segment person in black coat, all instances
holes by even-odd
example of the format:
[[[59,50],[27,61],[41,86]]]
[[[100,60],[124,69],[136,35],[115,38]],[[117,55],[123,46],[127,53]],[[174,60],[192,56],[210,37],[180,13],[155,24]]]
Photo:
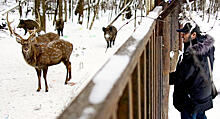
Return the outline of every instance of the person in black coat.
[[[213,69],[214,55],[214,39],[209,35],[201,35],[200,29],[198,25],[192,22],[187,22],[182,29],[178,29],[177,32],[181,32],[181,37],[183,38],[184,48],[184,52],[179,58],[175,72],[170,73],[170,85],[174,85],[173,102],[174,107],[181,113],[181,119],[207,119],[205,113],[205,112],[213,107],[211,92],[211,81],[209,73],[209,69],[207,59],[208,56],[210,59],[212,69]]]

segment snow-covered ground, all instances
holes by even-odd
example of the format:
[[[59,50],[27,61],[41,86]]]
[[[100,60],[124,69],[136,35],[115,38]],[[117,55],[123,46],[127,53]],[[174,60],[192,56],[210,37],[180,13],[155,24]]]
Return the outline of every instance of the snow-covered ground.
[[[194,21],[198,24],[203,32],[208,31],[207,34],[210,34],[215,40],[214,47],[215,45],[215,59],[213,73],[213,79],[215,84],[218,91],[220,91],[220,72],[219,74],[220,66],[220,33],[219,35],[220,29],[220,20],[215,20],[214,17],[211,17],[211,21],[208,23],[207,24],[207,19],[208,17],[206,16],[204,21],[202,21],[202,20],[197,13],[193,12],[192,16],[193,16]],[[206,111],[206,115],[208,119],[219,119],[220,117],[220,112],[219,114],[220,106],[220,97],[219,95],[213,100],[214,104],[214,108],[210,109],[211,110]],[[169,119],[180,119],[180,113],[174,108],[173,103],[172,97],[173,91],[173,87],[172,85],[170,89],[169,106]],[[212,30],[211,27],[214,26],[214,27]]]
[[[21,46],[16,42],[15,38],[10,36],[8,31],[0,30],[0,81],[0,119],[52,119],[56,118],[69,103],[77,96],[81,89],[83,89],[97,71],[117,50],[133,32],[134,28],[133,21],[120,30],[116,39],[116,44],[105,53],[106,47],[106,43],[103,36],[102,27],[107,25],[109,22],[109,13],[102,13],[102,17],[100,13],[99,19],[95,21],[92,30],[88,30],[86,27],[86,16],[82,26],[77,24],[77,17],[74,15],[74,21],[69,21],[65,23],[64,34],[61,38],[71,42],[74,48],[70,60],[72,64],[72,77],[71,82],[77,83],[73,86],[64,84],[66,73],[66,68],[62,63],[54,66],[49,67],[47,78],[49,88],[49,92],[46,93],[44,87],[43,78],[42,81],[42,89],[40,92],[36,92],[37,88],[37,75],[34,68],[30,66],[25,62],[21,52]],[[220,81],[216,80],[220,77],[217,72],[220,65],[220,55],[218,55],[220,51],[220,43],[218,33],[220,29],[219,19],[215,24],[214,28],[208,33],[216,39],[215,46],[216,46],[214,70],[214,81],[218,90],[220,90]],[[220,97],[218,96],[214,101],[214,108],[208,111],[206,116],[210,119],[220,119],[220,113],[217,112],[220,108]],[[180,119],[180,115],[172,105],[172,88],[171,86],[169,112],[169,119]],[[9,21],[15,20],[11,26],[16,27],[19,21],[19,14],[15,10],[15,13],[9,13]],[[51,22],[47,18],[47,32],[55,32]],[[121,21],[120,17],[114,24],[118,29],[128,21]],[[213,24],[213,22],[208,23],[199,22],[202,27],[209,29]],[[0,12],[1,13],[11,5],[1,5]],[[16,32],[23,35],[25,30],[16,28]],[[195,21],[201,21],[199,18]],[[32,19],[32,16],[27,17]],[[13,4],[13,2],[9,4]]]

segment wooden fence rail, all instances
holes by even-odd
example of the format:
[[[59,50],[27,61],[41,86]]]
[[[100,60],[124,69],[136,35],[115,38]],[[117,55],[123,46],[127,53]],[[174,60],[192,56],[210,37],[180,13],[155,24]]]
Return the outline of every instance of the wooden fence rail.
[[[64,111],[57,119],[168,119],[168,102],[169,88],[168,84],[170,68],[170,58],[169,53],[171,49],[170,47],[170,43],[178,40],[179,34],[173,33],[177,26],[178,22],[177,17],[171,14],[177,14],[179,7],[175,0],[167,6],[170,9],[163,9],[168,13],[160,14],[160,20],[152,20],[146,28],[146,32],[142,37],[138,34],[133,34],[104,66],[100,70],[93,78],[93,79],[69,106]],[[163,7],[159,7],[154,8],[153,13],[160,13]]]

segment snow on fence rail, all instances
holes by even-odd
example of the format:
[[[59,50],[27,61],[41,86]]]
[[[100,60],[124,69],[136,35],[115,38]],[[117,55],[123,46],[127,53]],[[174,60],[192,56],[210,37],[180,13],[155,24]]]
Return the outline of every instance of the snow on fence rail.
[[[153,11],[149,13],[149,18],[143,20],[144,24],[138,29],[108,61],[92,79],[89,83],[70,105],[65,110],[58,118],[59,119],[115,119],[119,118],[124,119],[142,118],[147,119],[168,119],[168,104],[169,86],[167,85],[170,69],[170,59],[169,55],[170,47],[170,43],[177,39],[180,34],[174,33],[170,34],[175,28],[178,23],[177,17],[170,15],[178,13],[178,6],[174,0],[168,7],[168,14],[160,14],[162,7],[156,7]],[[169,11],[172,7],[177,9],[173,12]],[[158,17],[159,14],[163,16]],[[161,20],[154,20],[158,18]],[[174,20],[170,20],[174,18]]]

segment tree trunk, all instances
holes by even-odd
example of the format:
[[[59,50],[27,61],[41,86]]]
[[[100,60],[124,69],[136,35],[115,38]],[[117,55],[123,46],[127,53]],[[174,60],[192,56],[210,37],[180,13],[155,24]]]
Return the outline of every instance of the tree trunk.
[[[141,18],[139,22],[139,26],[142,21],[143,11],[143,3],[142,2],[144,1],[140,0],[140,4],[141,14]]]
[[[20,19],[22,16],[22,8],[21,1],[19,1],[19,9]]]
[[[127,0],[124,0],[124,3],[123,8],[126,6]],[[124,14],[122,14],[122,20],[124,20]]]
[[[53,21],[53,26],[55,24],[56,20],[56,18],[58,10],[59,4],[59,0],[57,0],[57,6],[55,10],[54,20]]]
[[[57,1],[59,2],[59,18],[63,18],[62,15],[63,15],[62,10],[63,5],[62,4],[62,0]]]
[[[67,0],[64,0],[64,6],[65,14],[65,18],[64,22],[67,22]]]
[[[90,15],[90,4],[91,0],[87,0],[88,6],[88,12],[87,25],[87,29],[89,25]]]
[[[202,5],[201,3],[202,7],[203,14],[202,18],[202,21],[204,21],[205,11],[205,0],[202,0]]]
[[[43,16],[41,18],[41,24],[42,30],[46,32],[46,14],[45,16],[46,12],[46,9],[45,0],[42,0]]]
[[[95,6],[94,14],[91,24],[89,28],[89,30],[91,30],[94,22],[95,20],[95,18],[98,13],[98,9],[100,0],[98,0],[97,4]]]
[[[69,0],[69,19],[71,19],[71,13],[72,9],[71,4],[71,0]]]
[[[137,15],[137,1],[135,0],[134,2],[135,6],[134,4],[135,8],[134,7],[135,11],[135,16],[134,27],[136,31],[136,27]]]
[[[38,17],[38,15],[37,10],[39,13],[40,1],[39,0],[35,0],[35,17],[37,20]]]
[[[145,0],[146,11],[146,15],[148,15],[150,11],[150,1],[149,0]]]
[[[72,7],[72,23],[73,21],[74,11],[73,13],[74,8]],[[75,0],[72,0],[72,6],[75,4]]]

